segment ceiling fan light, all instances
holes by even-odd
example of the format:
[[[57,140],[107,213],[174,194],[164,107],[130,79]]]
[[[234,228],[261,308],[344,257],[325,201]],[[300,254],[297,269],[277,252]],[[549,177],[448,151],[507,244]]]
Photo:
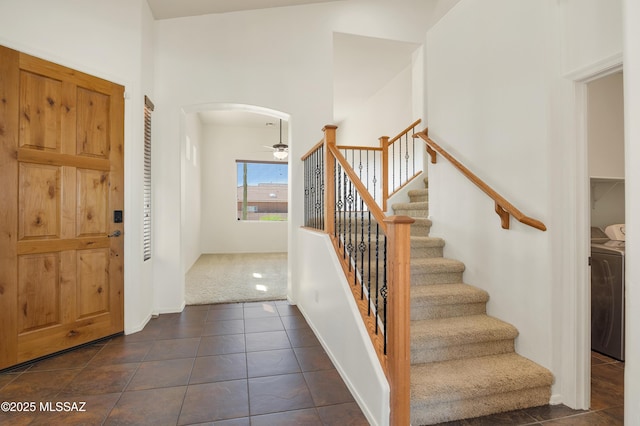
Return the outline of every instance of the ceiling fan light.
[[[278,144],[273,145],[273,157],[279,160],[285,160],[288,156],[288,145],[282,143],[282,119],[280,119],[280,139]]]
[[[274,148],[274,150],[273,155],[275,159],[281,160],[285,160],[288,156],[288,152],[287,148],[277,147],[279,148]]]

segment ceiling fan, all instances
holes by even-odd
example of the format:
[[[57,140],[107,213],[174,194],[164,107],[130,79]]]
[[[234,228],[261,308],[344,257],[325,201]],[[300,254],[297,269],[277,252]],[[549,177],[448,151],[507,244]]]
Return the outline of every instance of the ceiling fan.
[[[280,136],[279,143],[275,144],[272,146],[264,146],[273,150],[273,155],[275,159],[279,160],[283,160],[287,159],[288,155],[288,145],[282,142],[282,119],[280,119]]]

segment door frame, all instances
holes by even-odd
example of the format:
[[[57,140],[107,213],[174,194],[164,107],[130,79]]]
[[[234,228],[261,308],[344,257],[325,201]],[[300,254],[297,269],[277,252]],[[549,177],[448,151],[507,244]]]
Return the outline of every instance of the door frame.
[[[574,268],[575,287],[567,301],[574,309],[573,315],[566,329],[568,333],[575,330],[572,337],[573,353],[569,355],[567,362],[574,362],[570,373],[573,378],[574,400],[564,402],[577,409],[590,409],[591,375],[591,303],[590,284],[591,270],[587,260],[590,255],[590,220],[591,216],[590,187],[590,179],[588,167],[588,149],[587,84],[598,79],[623,70],[623,57],[621,53],[604,59],[566,75],[564,77],[573,82],[574,89],[575,149],[576,158],[575,179],[576,196],[574,210],[576,214],[575,259],[585,259],[585,262],[576,261]]]

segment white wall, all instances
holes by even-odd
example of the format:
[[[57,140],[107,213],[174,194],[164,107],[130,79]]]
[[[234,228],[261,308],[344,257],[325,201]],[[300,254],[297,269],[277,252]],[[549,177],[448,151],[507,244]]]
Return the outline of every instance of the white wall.
[[[429,31],[427,38],[427,105],[430,136],[525,213],[546,223],[553,211],[548,198],[550,169],[546,159],[551,148],[547,135],[548,93],[547,64],[549,53],[546,41],[551,28],[548,3],[535,0],[514,2],[497,0],[477,2],[463,0]],[[490,291],[488,312],[515,325],[521,331],[516,343],[519,353],[551,369],[553,352],[550,291],[554,283],[549,252],[552,230],[544,233],[511,220],[511,230],[503,230],[490,199],[440,157],[438,164],[429,166],[430,192],[430,215],[433,221],[432,235],[446,237],[445,256],[456,258],[466,263],[465,281]]]
[[[412,95],[412,67],[409,63],[405,68],[369,99],[355,112],[338,124],[337,141],[338,145],[379,146],[379,137],[384,136],[393,137],[418,118],[414,116],[411,103]]]
[[[621,72],[608,75],[587,84],[587,130],[589,166],[589,176],[598,177],[624,179],[624,107],[623,84],[623,75]]]
[[[98,0],[77,1],[71,0],[46,1],[42,0],[2,0],[0,17],[0,44],[124,85],[128,98],[125,102],[125,209],[124,213],[125,233],[125,332],[140,330],[151,316],[153,291],[151,262],[142,263],[142,186],[137,183],[142,181],[143,145],[143,100],[145,93],[153,99],[152,26],[152,17],[145,0],[117,0],[106,2]]]
[[[625,115],[626,189],[627,242],[626,247],[626,306],[627,310],[626,335],[625,390],[625,424],[633,425],[640,424],[640,388],[640,323],[640,224],[640,214],[640,175],[640,121],[636,119],[640,113],[640,29],[637,24],[640,20],[640,3],[635,0],[623,0],[624,20],[624,68]]]
[[[202,127],[197,113],[185,114],[185,137],[183,141],[182,153],[183,202],[186,206],[182,224],[183,234],[184,273],[188,271],[202,253],[201,244],[201,193],[202,185],[201,181],[202,169]]]
[[[625,223],[625,185],[623,180],[595,180],[591,179],[591,197],[592,201],[591,214],[591,226],[599,227],[603,230],[609,225],[614,224]]]
[[[279,141],[277,128],[236,127],[228,126],[206,125],[203,132],[202,157],[202,234],[201,245],[203,253],[245,253],[268,252],[287,252],[288,236],[288,222],[254,221],[237,221],[237,169],[236,160],[248,160],[273,161],[273,155],[267,147]],[[274,121],[265,116],[265,121]]]
[[[622,34],[621,30],[622,4],[620,0],[568,0],[557,3],[562,15],[562,38],[563,44],[562,61],[563,69],[567,74],[598,63],[607,63],[611,61],[616,61],[621,58],[622,50]]]
[[[587,84],[587,131],[589,170],[589,175],[591,179],[591,226],[597,226],[603,229],[608,225],[616,223],[624,223],[625,197],[624,180],[625,172],[624,163],[625,159],[624,150],[624,113],[623,72],[617,72],[592,81]]]
[[[354,299],[337,258],[331,242],[326,234],[299,229],[297,235],[300,246],[314,253],[314,256],[302,257],[300,267],[300,283],[298,305],[310,325],[319,338],[323,346],[372,425],[389,425],[389,387],[357,308]]]
[[[514,324],[521,331],[516,343],[520,353],[551,369],[556,378],[552,401],[582,408],[589,398],[583,385],[588,382],[588,342],[575,330],[579,315],[586,315],[582,329],[587,327],[587,313],[588,279],[579,271],[586,269],[588,224],[584,217],[589,208],[586,145],[578,150],[574,81],[568,76],[584,67],[604,68],[620,58],[619,3],[606,1],[518,1],[498,0],[475,2],[463,0],[428,33],[427,40],[427,105],[430,135],[526,214],[543,221],[549,229],[544,233],[525,226],[512,219],[512,230],[501,230],[491,201],[443,161],[430,166],[430,204],[434,235],[442,234],[447,240],[445,255],[458,258],[466,263],[465,280],[490,291],[489,312]],[[584,181],[575,181],[578,170],[585,171]]]

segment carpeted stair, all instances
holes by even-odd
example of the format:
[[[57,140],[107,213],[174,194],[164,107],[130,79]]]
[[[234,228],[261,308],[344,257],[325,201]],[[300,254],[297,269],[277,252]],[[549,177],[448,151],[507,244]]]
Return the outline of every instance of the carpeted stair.
[[[463,282],[464,263],[443,257],[444,240],[428,236],[432,222],[428,219],[428,183],[425,178],[425,189],[409,191],[410,203],[393,204],[394,214],[415,217],[411,232],[411,425],[428,425],[549,404],[553,376],[548,370],[515,353],[513,343],[519,332],[513,326],[486,314],[487,292]]]

